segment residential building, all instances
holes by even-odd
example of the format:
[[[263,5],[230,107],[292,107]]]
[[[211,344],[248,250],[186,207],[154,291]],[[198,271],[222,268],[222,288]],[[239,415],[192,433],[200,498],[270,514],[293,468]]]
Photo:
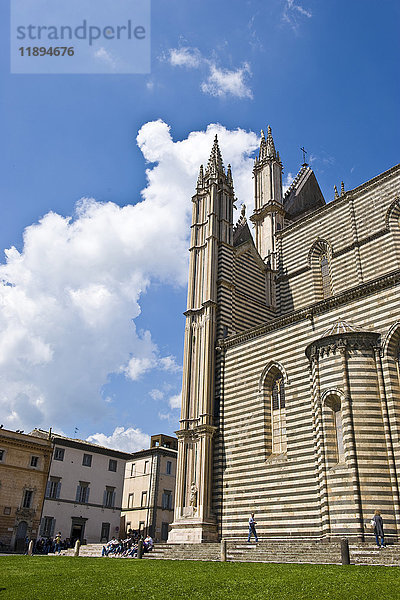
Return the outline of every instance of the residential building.
[[[23,433],[0,428],[0,550],[14,550],[18,552],[25,551],[27,539],[35,539],[38,534],[44,496],[49,472],[52,450],[52,445],[48,435],[39,439]]]
[[[125,531],[133,530],[138,531],[145,535],[149,534],[156,540],[167,540],[169,527],[173,519],[174,494],[176,471],[177,447],[177,439],[168,435],[152,435],[149,449],[135,452],[126,463],[122,510],[122,517]]]
[[[130,454],[107,448],[81,440],[52,434],[53,452],[47,485],[39,534],[44,537],[52,536],[60,530],[63,539],[69,538],[72,544],[77,538],[83,543],[96,543],[108,540],[112,535],[119,536],[122,495],[126,461],[130,458]],[[32,436],[47,436],[47,432],[37,429],[32,432]]]
[[[193,202],[185,337],[184,366],[174,522],[169,537],[170,542],[198,542],[245,537],[250,512],[255,512],[259,537],[330,539],[343,536],[360,540],[373,535],[369,522],[376,508],[382,512],[387,539],[398,539],[400,528],[399,477],[400,467],[400,164],[347,192],[343,183],[327,204],[312,169],[306,162],[285,194],[282,187],[282,163],[269,127],[267,136],[262,133],[259,152],[254,164],[255,209],[248,223],[244,205],[238,223],[233,224],[234,187],[230,166],[225,170],[216,138],[206,170],[201,166]]]

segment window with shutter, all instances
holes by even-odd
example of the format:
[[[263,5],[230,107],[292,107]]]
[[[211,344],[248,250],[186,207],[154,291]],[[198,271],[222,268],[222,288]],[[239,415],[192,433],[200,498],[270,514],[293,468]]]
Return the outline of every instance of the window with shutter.
[[[52,537],[54,533],[55,525],[55,520],[53,517],[45,516],[42,520],[41,524],[40,533],[39,535],[43,537]]]
[[[76,502],[81,503],[88,503],[89,497],[90,487],[89,489],[89,484],[85,482],[80,482],[77,488],[76,498]]]
[[[47,498],[50,497],[50,491],[51,481],[49,480],[46,485],[45,497]]]
[[[162,508],[166,510],[168,509],[172,509],[172,491],[168,490],[164,490],[162,497]]]
[[[54,460],[62,461],[64,460],[64,456],[65,450],[62,448],[58,448],[56,447],[54,451]]]
[[[104,500],[104,506],[107,508],[112,508],[114,507],[115,495],[115,489],[116,488],[107,486],[105,491]]]
[[[42,537],[44,536],[45,526],[45,521],[46,517],[43,517],[41,521],[40,529],[39,532],[39,536]]]
[[[61,485],[60,478],[52,477],[51,477],[47,485],[46,493],[46,497],[50,499],[55,499],[59,498]]]
[[[91,467],[92,463],[92,455],[88,454],[83,454],[82,465],[84,466]]]

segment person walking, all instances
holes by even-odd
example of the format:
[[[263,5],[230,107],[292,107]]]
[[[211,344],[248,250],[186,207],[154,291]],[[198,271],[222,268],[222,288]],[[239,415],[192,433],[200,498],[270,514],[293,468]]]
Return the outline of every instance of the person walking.
[[[374,528],[375,537],[378,548],[384,548],[385,546],[384,539],[383,520],[380,514],[380,511],[376,510],[375,511],[374,515],[371,521],[371,524]]]
[[[257,543],[258,541],[258,537],[256,531],[256,527],[255,529],[256,522],[254,517],[254,513],[251,513],[251,515],[249,519],[249,530],[247,543],[248,542],[249,544],[250,540],[251,534],[253,534],[255,538],[255,542]]]
[[[61,532],[58,532],[55,538],[55,546],[54,553],[60,555],[61,553]]]

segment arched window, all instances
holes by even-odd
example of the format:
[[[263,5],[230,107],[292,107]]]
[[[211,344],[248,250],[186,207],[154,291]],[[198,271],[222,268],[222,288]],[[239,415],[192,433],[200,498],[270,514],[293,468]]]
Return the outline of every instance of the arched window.
[[[342,463],[344,460],[344,453],[343,430],[343,426],[341,413],[341,409],[340,407],[333,411],[334,423],[335,435],[336,439],[337,461]]]
[[[274,460],[280,455],[279,459],[286,460],[285,456],[287,449],[286,414],[286,395],[288,382],[288,378],[283,366],[276,361],[270,361],[268,365],[264,368],[259,381],[259,391],[262,399],[264,411],[264,447],[266,460]]]
[[[331,395],[326,398],[325,404],[327,413],[325,412],[327,419],[327,431],[328,451],[328,455],[332,463],[337,463],[344,462],[345,458],[343,435],[343,426],[341,406],[341,401],[338,395]]]
[[[278,454],[286,452],[287,448],[286,427],[285,393],[283,376],[280,374],[274,379],[271,392],[271,415],[272,437],[272,454]]]
[[[322,282],[322,293],[323,299],[327,298],[331,296],[331,282],[329,268],[329,263],[327,255],[324,253],[320,259],[320,267]]]
[[[318,238],[311,247],[308,257],[309,264],[311,268],[314,287],[315,300],[322,300],[332,296],[333,292],[332,285],[331,260],[332,260],[332,249],[330,245],[327,241]]]

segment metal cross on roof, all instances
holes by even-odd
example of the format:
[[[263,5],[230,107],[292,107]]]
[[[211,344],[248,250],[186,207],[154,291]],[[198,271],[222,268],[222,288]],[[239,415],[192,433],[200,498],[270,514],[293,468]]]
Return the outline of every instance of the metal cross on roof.
[[[299,149],[302,151],[303,155],[303,165],[307,165],[309,163],[306,163],[306,156],[307,152],[304,147],[304,146]]]

